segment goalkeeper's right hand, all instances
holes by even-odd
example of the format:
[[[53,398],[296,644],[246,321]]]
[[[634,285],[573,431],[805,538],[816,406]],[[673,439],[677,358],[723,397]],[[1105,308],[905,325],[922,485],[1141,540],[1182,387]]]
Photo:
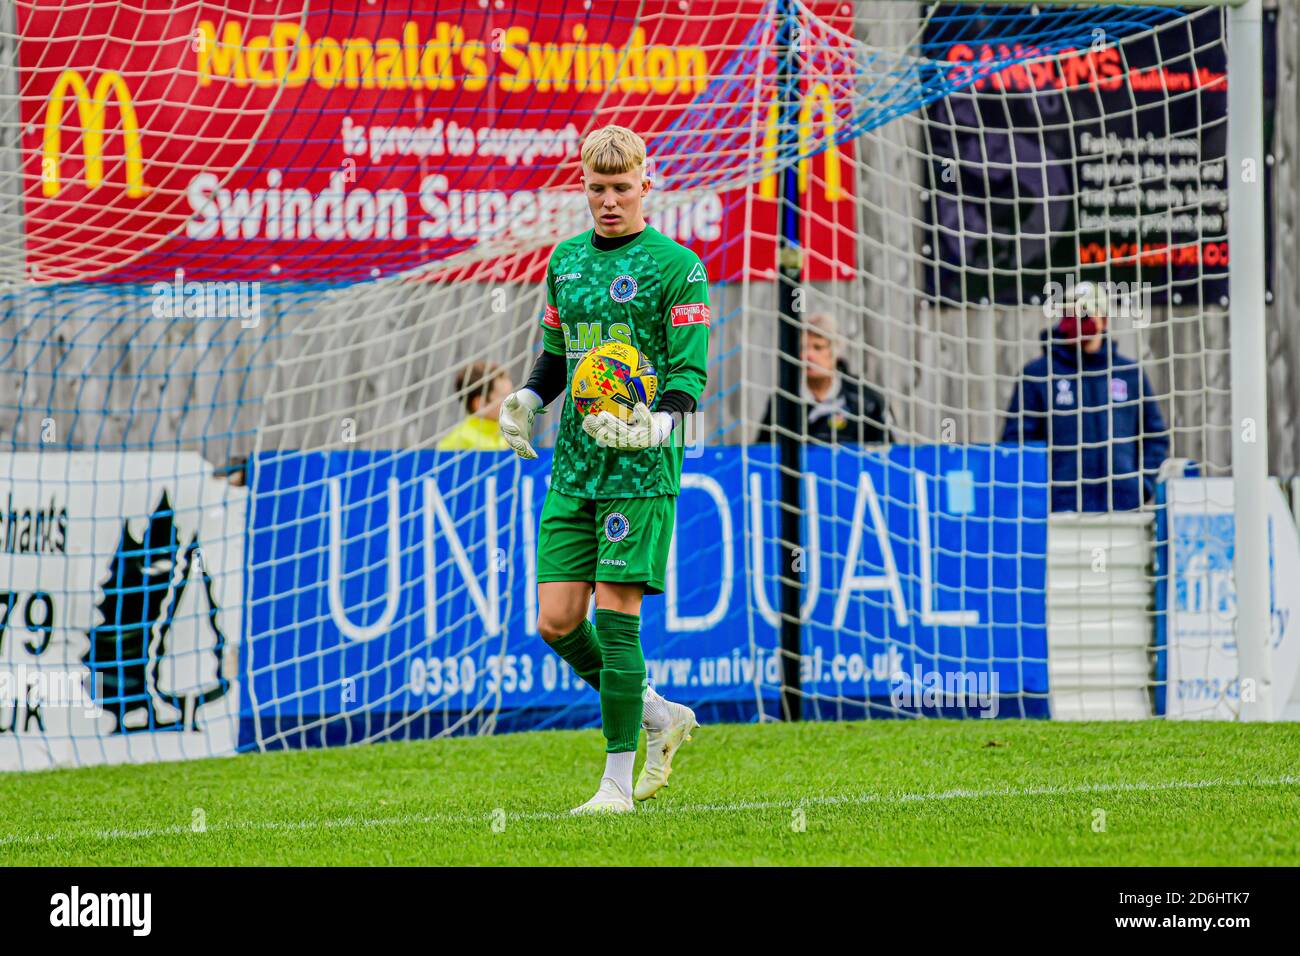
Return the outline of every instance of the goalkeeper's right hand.
[[[542,404],[541,397],[530,389],[524,388],[510,394],[504,399],[498,419],[500,430],[506,441],[519,457],[533,460],[538,454],[530,443],[534,418]]]

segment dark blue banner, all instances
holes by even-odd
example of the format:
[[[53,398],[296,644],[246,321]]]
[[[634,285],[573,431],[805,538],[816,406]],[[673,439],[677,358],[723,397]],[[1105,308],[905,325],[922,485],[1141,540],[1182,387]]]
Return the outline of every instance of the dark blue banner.
[[[1047,454],[1038,448],[926,446],[873,451],[810,449],[806,452],[802,550],[788,570],[778,541],[779,481],[768,449],[715,448],[687,460],[665,595],[644,600],[642,633],[650,681],[666,696],[689,703],[706,719],[746,719],[778,711],[780,574],[805,585],[803,679],[809,717],[836,718],[895,713],[1045,715],[1047,686],[1045,614]],[[263,456],[254,462],[248,550],[250,569],[242,691],[241,746],[296,746],[437,733],[582,725],[597,721],[598,700],[536,634],[536,540],[550,466],[549,453],[530,463],[499,453],[349,451]]]
[[[1221,11],[1136,8],[1090,11],[1091,39],[1062,50],[1038,37],[1039,9],[993,5],[985,8],[939,7],[928,21],[922,43],[926,55],[946,66],[947,81],[968,87],[927,106],[926,137],[932,151],[926,207],[933,253],[926,280],[929,293],[956,301],[1038,304],[1081,279],[1110,283],[1110,316],[1149,320],[1145,306],[1167,302],[1226,303],[1229,256],[1227,237],[1227,62]],[[1276,15],[1269,13],[1264,22],[1266,153],[1271,148],[1276,78]],[[1270,167],[1262,159],[1240,173],[1270,185]]]

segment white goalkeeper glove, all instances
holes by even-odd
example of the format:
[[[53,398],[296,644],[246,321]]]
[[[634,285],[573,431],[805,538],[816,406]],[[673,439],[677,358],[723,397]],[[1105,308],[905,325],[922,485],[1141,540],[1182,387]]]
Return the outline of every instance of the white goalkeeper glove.
[[[537,454],[531,443],[532,431],[534,418],[542,404],[541,397],[530,389],[523,388],[507,396],[503,401],[498,419],[499,427],[503,436],[510,447],[520,458],[535,459]]]
[[[622,450],[639,450],[664,444],[669,440],[674,424],[672,416],[666,412],[651,413],[645,403],[638,403],[633,409],[631,421],[625,422],[607,411],[583,417],[583,429],[601,446]]]

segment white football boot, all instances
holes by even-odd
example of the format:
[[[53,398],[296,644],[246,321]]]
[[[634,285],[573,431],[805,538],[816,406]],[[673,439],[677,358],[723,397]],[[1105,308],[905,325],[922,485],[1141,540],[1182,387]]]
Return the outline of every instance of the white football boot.
[[[618,813],[631,812],[635,809],[632,799],[626,794],[622,790],[614,780],[604,776],[595,795],[585,803],[571,810],[571,814],[578,815],[605,813]]]
[[[661,787],[665,786],[672,771],[671,765],[674,755],[684,742],[692,739],[692,734],[699,726],[693,711],[684,705],[666,701],[669,717],[667,726],[659,730],[646,729],[646,759],[634,787],[635,800],[641,801],[653,798]]]

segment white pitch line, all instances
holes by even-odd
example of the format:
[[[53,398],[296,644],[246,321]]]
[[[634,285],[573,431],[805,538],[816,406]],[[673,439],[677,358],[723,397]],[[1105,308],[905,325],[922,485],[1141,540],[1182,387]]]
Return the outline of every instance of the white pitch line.
[[[966,789],[913,793],[877,793],[817,796],[779,801],[751,801],[721,804],[673,804],[645,807],[641,815],[672,815],[706,813],[744,813],[818,806],[897,805],[943,801],[1125,793],[1154,793],[1205,789],[1217,787],[1248,788],[1300,786],[1300,775],[1254,779],[1217,779],[1152,783],[1111,783],[974,790]],[[409,814],[379,818],[351,816],[302,821],[247,821],[231,823],[216,822],[207,826],[205,832],[287,832],[318,829],[363,828],[443,824],[478,826],[491,823],[495,812],[469,815],[443,814]],[[197,836],[190,826],[175,825],[157,828],[66,831],[44,834],[12,834],[0,838],[0,846],[92,839],[104,841],[150,839],[167,836]],[[505,812],[505,821],[558,821],[574,819],[568,812]]]

